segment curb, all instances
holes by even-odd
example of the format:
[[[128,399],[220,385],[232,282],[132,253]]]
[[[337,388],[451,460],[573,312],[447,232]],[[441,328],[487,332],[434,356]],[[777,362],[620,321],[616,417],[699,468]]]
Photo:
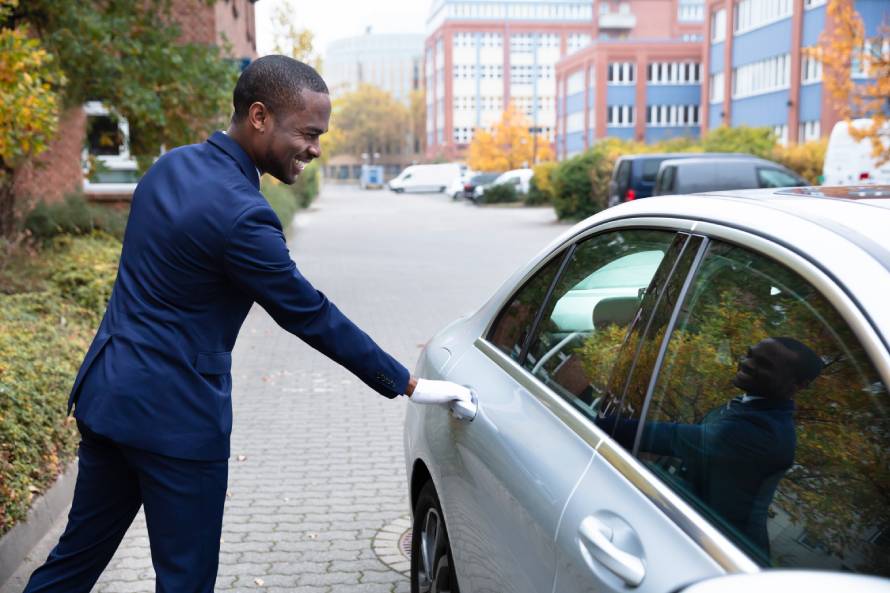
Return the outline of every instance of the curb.
[[[35,546],[47,533],[55,522],[71,503],[77,474],[77,460],[70,463],[51,487],[41,496],[35,500],[25,521],[18,524],[0,538],[0,587],[7,582]]]

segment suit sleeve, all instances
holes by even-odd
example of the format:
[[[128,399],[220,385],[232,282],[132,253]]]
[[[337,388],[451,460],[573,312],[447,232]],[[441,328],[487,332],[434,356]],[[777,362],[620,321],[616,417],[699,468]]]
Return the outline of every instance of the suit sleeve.
[[[342,365],[381,395],[392,398],[405,392],[409,378],[408,370],[383,350],[306,279],[302,276],[291,258],[277,217],[272,209],[266,206],[257,206],[247,210],[236,221],[229,235],[224,253],[226,272],[235,284],[264,308],[281,327],[300,338],[315,349]]]

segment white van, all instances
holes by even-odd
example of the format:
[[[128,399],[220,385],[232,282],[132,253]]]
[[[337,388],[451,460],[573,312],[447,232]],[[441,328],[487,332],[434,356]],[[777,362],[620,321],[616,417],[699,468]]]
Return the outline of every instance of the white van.
[[[395,178],[389,182],[389,188],[396,193],[409,192],[443,192],[452,185],[455,179],[459,179],[465,166],[457,163],[446,163],[442,164],[414,165],[407,167]]]
[[[850,135],[847,121],[839,121],[834,127],[830,135],[823,167],[823,185],[863,185],[890,184],[890,162],[878,166],[872,154],[872,144],[870,140],[856,141]],[[858,119],[852,121],[852,125],[858,129],[862,129],[871,125],[871,119]],[[890,146],[890,127],[886,127],[883,136],[884,146]]]

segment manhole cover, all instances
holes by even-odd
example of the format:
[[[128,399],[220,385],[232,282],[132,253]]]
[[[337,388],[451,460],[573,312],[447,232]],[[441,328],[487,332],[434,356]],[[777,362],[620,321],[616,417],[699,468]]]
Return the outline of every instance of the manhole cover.
[[[382,527],[375,535],[372,542],[373,548],[379,560],[393,570],[408,576],[410,572],[410,556],[412,533],[410,515],[406,515]]]

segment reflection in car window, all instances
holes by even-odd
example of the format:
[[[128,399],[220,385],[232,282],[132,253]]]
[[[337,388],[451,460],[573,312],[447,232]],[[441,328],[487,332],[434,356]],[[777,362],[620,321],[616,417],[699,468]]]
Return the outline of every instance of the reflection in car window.
[[[551,260],[530,278],[499,313],[487,336],[488,340],[513,359],[518,361],[533,325],[536,314],[543,304],[549,290],[565,256],[564,251]]]
[[[644,292],[651,281],[676,235],[668,231],[634,230],[600,234],[579,244],[572,254],[545,308],[540,326],[528,350],[528,355],[523,364],[537,377],[581,410],[592,416],[606,385],[604,369],[610,368],[629,326],[636,316]]]
[[[712,242],[684,302],[672,334],[640,435],[637,451],[644,462],[762,565],[852,571],[890,576],[890,466],[887,455],[890,436],[887,390],[855,336],[833,307],[809,283],[780,264],[737,247]],[[633,421],[620,422],[615,437],[628,444],[637,433]]]
[[[757,174],[759,187],[766,188],[792,187],[801,185],[801,181],[795,177],[778,169],[768,168],[757,168]]]

